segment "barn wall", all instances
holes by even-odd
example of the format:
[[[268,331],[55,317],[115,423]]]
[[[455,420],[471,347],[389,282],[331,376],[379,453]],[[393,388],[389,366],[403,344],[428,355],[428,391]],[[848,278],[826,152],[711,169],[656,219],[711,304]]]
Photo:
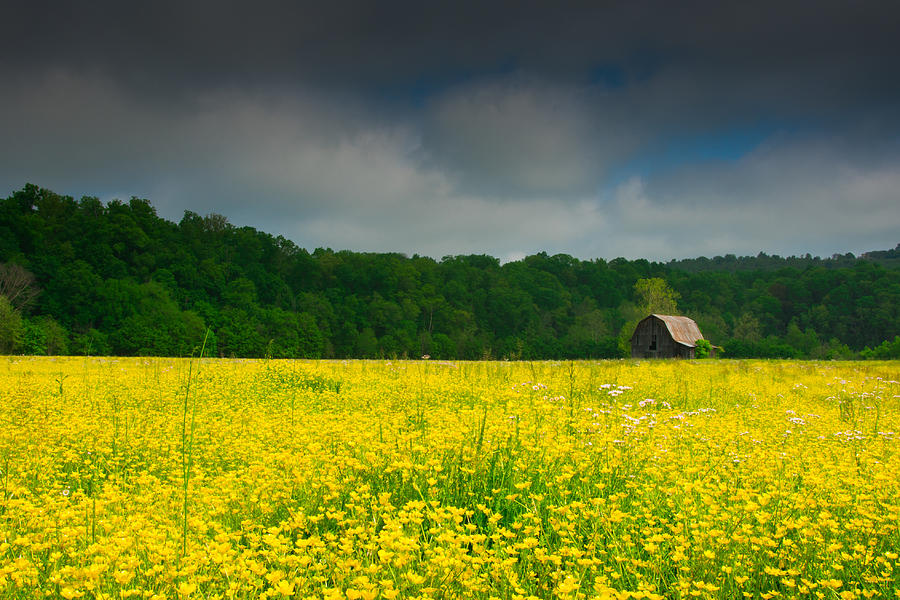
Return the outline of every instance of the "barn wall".
[[[655,317],[646,319],[639,323],[633,336],[631,354],[632,358],[693,358],[694,350],[674,341],[663,321]],[[657,340],[657,346],[655,350],[650,349],[654,333]]]
[[[631,340],[631,354],[632,358],[646,358],[651,338],[652,324],[653,319],[644,319],[637,326]]]

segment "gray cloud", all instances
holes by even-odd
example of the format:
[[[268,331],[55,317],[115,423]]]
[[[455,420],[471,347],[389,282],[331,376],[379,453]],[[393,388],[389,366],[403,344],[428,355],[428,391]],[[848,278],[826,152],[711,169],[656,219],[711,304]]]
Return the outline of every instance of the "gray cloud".
[[[464,185],[480,192],[504,196],[555,195],[562,198],[590,193],[611,164],[628,155],[636,147],[634,124],[626,121],[622,105],[590,86],[564,86],[517,78],[507,78],[474,85],[460,86],[439,97],[429,107],[425,119],[424,149],[433,160],[458,174]]]
[[[814,12],[806,3],[640,3],[567,5],[551,12],[539,3],[464,5],[329,3],[328,7],[298,3],[156,3],[142,7],[100,1],[89,5],[12,5],[0,46],[0,137],[0,186],[10,192],[30,181],[66,194],[149,198],[167,218],[179,219],[183,210],[225,213],[232,221],[290,237],[301,245],[444,255],[482,251],[506,258],[543,250],[582,256],[667,258],[731,252],[844,252],[895,245],[900,101],[899,10],[896,4],[821,2]],[[748,128],[765,141],[757,148],[735,147],[728,163],[675,155],[664,169],[641,167],[642,160],[681,139],[723,136]]]
[[[885,153],[877,157],[839,140],[818,137],[810,139],[776,138],[738,161],[716,163],[649,180],[635,177],[618,186],[608,201],[620,227],[634,235],[622,237],[624,245],[644,250],[647,255],[662,257],[766,252],[788,254],[808,251],[828,256],[838,250],[834,240],[840,240],[842,250],[859,252],[874,248],[892,248],[900,226],[898,206],[900,183],[900,146],[888,144],[881,148]]]

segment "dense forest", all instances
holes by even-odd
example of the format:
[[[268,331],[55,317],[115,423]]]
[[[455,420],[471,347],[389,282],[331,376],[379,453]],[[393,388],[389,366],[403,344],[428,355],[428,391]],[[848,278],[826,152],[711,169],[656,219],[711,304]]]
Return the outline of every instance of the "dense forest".
[[[900,249],[827,258],[770,256],[701,258],[661,263],[639,260],[579,260],[567,255],[538,254],[505,264],[487,255],[446,256],[439,260],[416,255],[362,253],[318,248],[310,253],[286,238],[231,224],[219,214],[201,216],[187,210],[178,224],[161,218],[146,199],[104,203],[93,197],[74,198],[30,185],[0,201],[0,353],[185,356],[196,352],[206,336],[208,354],[231,357],[397,357],[545,359],[625,357],[633,325],[649,312],[677,311],[696,319],[705,337],[723,348],[726,357],[900,358]]]

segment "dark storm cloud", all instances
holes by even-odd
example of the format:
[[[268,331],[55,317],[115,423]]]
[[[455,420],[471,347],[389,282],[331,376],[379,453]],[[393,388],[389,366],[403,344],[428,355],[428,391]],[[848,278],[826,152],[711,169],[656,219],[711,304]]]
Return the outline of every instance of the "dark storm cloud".
[[[620,68],[629,81],[676,64],[727,76],[789,71],[796,86],[847,95],[842,82],[853,84],[852,94],[861,97],[897,89],[898,27],[899,10],[895,2],[681,2],[561,3],[550,6],[540,2],[440,3],[406,2],[302,2],[265,0],[260,2],[26,2],[7,7],[2,47],[5,67],[31,70],[51,67],[101,73],[141,86],[161,88],[255,83],[288,86],[308,82],[375,91],[444,85],[455,80],[506,69],[520,69],[554,78],[582,80],[610,67]]]
[[[555,195],[562,197],[590,193],[610,163],[634,150],[642,134],[628,119],[628,108],[621,102],[596,89],[568,85],[550,84],[519,77],[508,78],[465,85],[441,95],[429,104],[424,124],[422,145],[432,159],[467,183],[469,189],[478,193],[504,197]]]
[[[699,2],[547,3],[196,2],[31,2],[5,6],[0,41],[0,184],[7,193],[31,181],[64,193],[147,197],[170,219],[184,211],[213,212],[293,238],[301,245],[429,253],[489,252],[506,258],[545,249],[585,256],[684,256],[741,251],[855,251],[892,246],[900,220],[894,213],[900,118],[900,5],[893,2]],[[686,150],[717,139],[718,160],[701,160]],[[665,222],[679,223],[679,235],[656,233]],[[778,224],[766,222],[772,205],[784,209]],[[662,170],[651,156],[668,156]]]

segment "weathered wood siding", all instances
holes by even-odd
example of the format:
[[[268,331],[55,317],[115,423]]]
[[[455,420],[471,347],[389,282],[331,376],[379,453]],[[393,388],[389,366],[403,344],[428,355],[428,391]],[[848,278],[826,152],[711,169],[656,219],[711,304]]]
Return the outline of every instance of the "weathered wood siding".
[[[631,340],[631,358],[694,358],[694,349],[675,342],[664,322],[657,318],[653,317],[646,319],[639,323]],[[654,337],[656,342],[654,348]]]

